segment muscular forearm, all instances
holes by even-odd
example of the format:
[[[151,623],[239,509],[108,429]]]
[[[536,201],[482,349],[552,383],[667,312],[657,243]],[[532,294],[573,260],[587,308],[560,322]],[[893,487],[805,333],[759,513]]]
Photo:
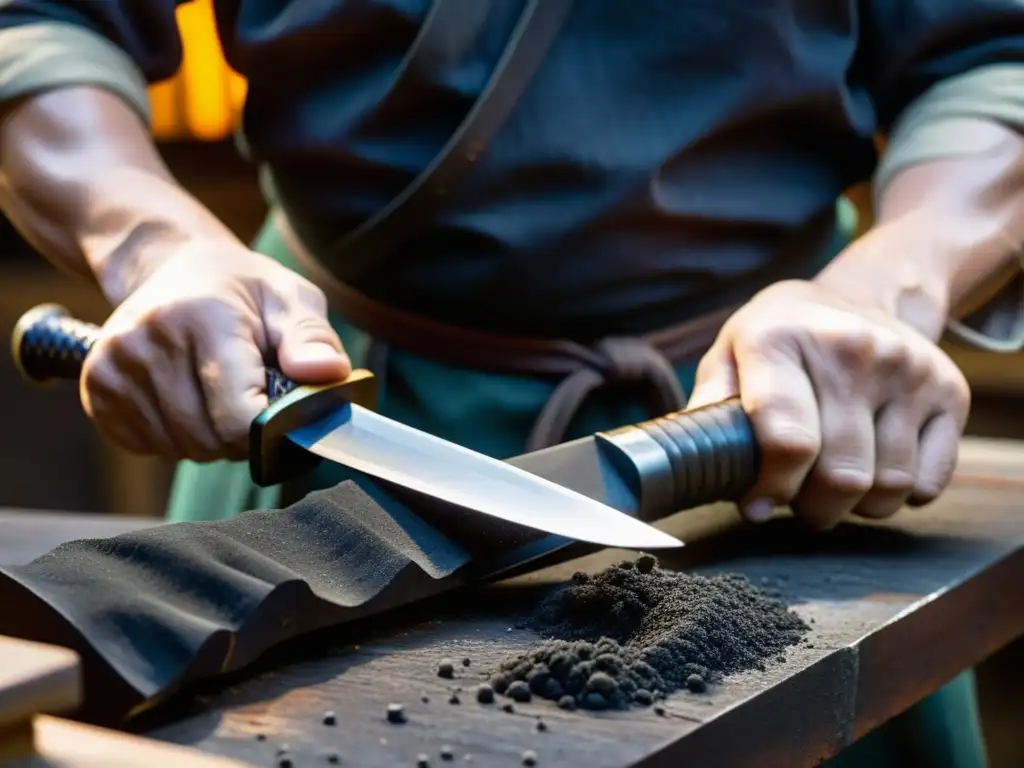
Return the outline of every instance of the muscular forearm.
[[[908,167],[895,174],[884,187],[877,190],[878,226],[884,226],[898,219],[910,217],[940,233],[948,247],[920,254],[920,269],[936,270],[943,278],[947,292],[946,303],[951,307],[958,307],[984,284],[1014,265],[1024,239],[1024,134],[995,122],[976,118],[961,120],[958,125],[963,146],[974,148],[969,155],[926,162]]]
[[[176,183],[161,159],[140,116],[126,102],[105,90],[89,87],[69,87],[34,95],[9,108],[0,127],[0,205],[29,242],[55,263],[78,274],[94,275],[107,297],[118,304],[161,259],[162,250],[195,237],[233,238],[229,231]]]
[[[964,151],[956,156],[917,162],[903,167],[876,189],[876,224],[870,232],[838,256],[818,277],[817,281],[859,303],[870,304],[904,320],[935,341],[941,336],[951,310],[976,296],[987,295],[985,289],[992,281],[1003,283],[1008,269],[1015,269],[1024,230],[1024,136],[994,121],[975,118],[957,121],[957,140],[963,142]]]

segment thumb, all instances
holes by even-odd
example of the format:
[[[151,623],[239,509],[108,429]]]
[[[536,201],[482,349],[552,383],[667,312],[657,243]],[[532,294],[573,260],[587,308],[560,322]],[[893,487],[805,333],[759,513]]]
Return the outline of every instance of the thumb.
[[[720,402],[740,393],[737,365],[731,349],[728,345],[716,344],[704,355],[697,367],[694,384],[687,406],[689,410]]]
[[[351,372],[352,366],[339,338],[325,317],[306,309],[297,308],[280,318],[276,335],[280,340],[277,350],[277,361],[283,373],[296,382],[307,384],[329,383],[345,379]]]

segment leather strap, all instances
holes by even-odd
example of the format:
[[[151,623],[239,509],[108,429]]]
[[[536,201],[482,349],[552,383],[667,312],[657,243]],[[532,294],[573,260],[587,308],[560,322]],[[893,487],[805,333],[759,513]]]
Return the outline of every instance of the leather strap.
[[[485,149],[505,120],[554,41],[572,5],[572,0],[528,0],[505,49],[481,94],[451,138],[423,172],[388,205],[361,225],[332,244],[319,256],[332,273],[349,281],[362,274],[407,239],[429,225],[447,196]],[[400,90],[413,86],[418,78],[456,62],[475,38],[486,18],[491,3],[480,0],[436,0],[404,62],[395,87]]]

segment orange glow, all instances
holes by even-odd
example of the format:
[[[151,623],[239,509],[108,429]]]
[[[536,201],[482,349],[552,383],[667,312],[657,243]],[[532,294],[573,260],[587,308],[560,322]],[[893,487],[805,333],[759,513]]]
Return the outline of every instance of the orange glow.
[[[182,67],[173,79],[151,86],[149,90],[153,116],[153,133],[158,140],[189,139],[207,141],[221,140],[231,136],[245,99],[246,81],[230,69],[224,59],[217,35],[211,0],[194,0],[178,8],[177,15],[184,51]]]

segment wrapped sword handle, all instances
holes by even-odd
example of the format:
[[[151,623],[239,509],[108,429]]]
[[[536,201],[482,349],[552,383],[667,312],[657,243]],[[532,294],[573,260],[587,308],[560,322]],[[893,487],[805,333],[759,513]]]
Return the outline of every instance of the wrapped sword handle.
[[[658,516],[720,501],[738,501],[754,485],[760,470],[760,452],[752,425],[737,397],[690,411],[679,411],[648,421],[597,434],[598,443],[615,468],[630,484],[639,498],[641,516]]]
[[[12,337],[11,345],[14,364],[23,377],[35,384],[46,384],[59,380],[79,380],[85,359],[100,336],[100,326],[74,318],[64,307],[56,304],[42,304],[26,312],[16,324]],[[275,368],[268,367],[266,371],[268,397],[273,401],[295,389],[298,385]]]
[[[294,429],[315,422],[348,403],[355,403],[373,410],[377,402],[376,382],[372,373],[364,369],[356,369],[342,382],[313,386],[299,386],[275,367],[266,366],[266,389],[270,405],[252,422],[249,435],[249,456],[250,472],[254,482],[261,486],[275,485],[308,472],[321,460],[291,443],[286,436]],[[100,327],[74,318],[65,308],[55,304],[44,304],[27,311],[15,326],[11,344],[14,363],[24,378],[33,383],[42,385],[58,380],[78,380],[89,352],[100,336]]]

